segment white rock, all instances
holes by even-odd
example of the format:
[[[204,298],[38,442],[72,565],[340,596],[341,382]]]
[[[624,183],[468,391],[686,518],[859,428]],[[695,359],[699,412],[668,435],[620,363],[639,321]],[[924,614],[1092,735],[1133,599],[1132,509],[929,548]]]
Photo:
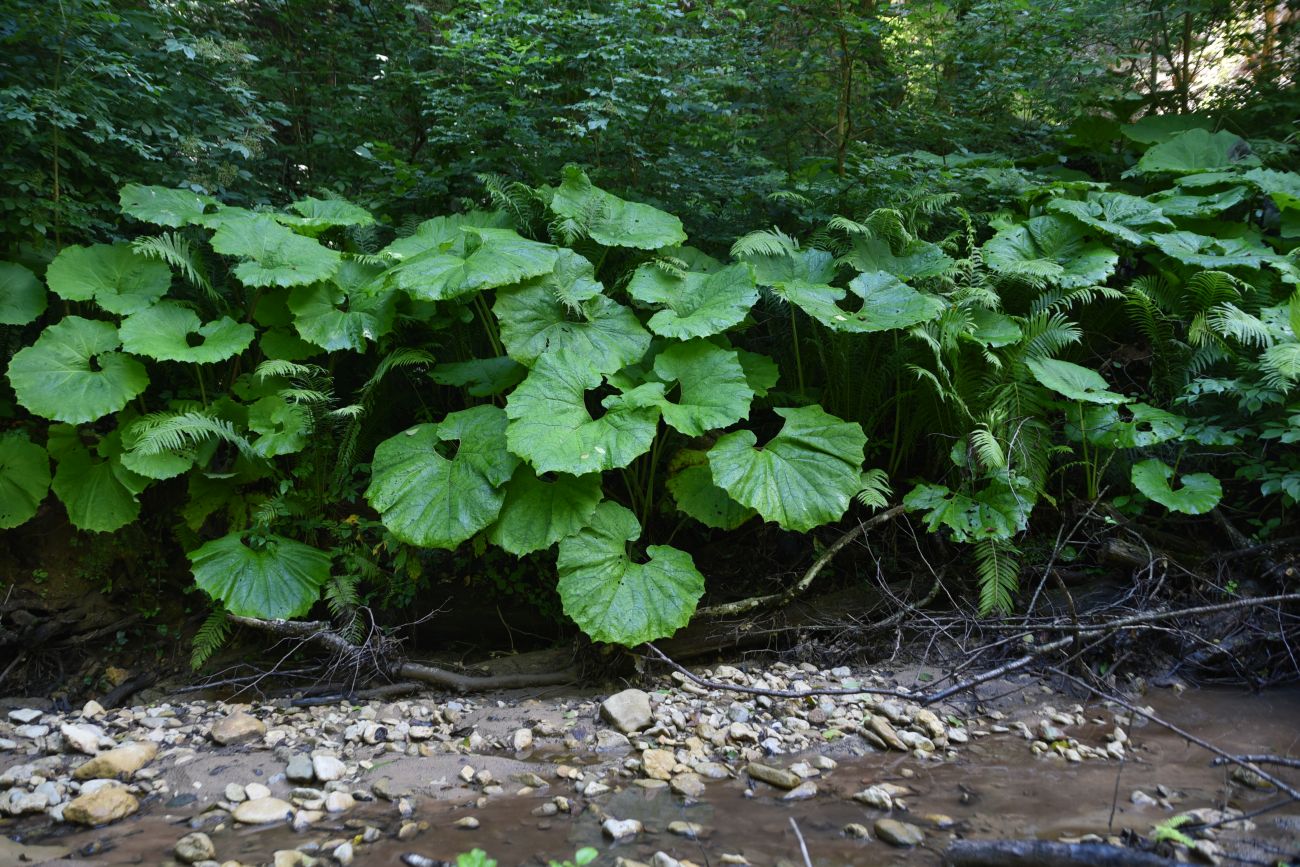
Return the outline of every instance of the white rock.
[[[340,779],[346,774],[346,765],[336,757],[325,754],[314,756],[312,760],[314,773],[317,779],[323,782],[335,781]]]
[[[254,800],[262,798],[267,798],[271,796],[271,791],[269,787],[259,783],[248,783],[244,788],[246,799],[250,800]]]
[[[85,724],[65,724],[60,725],[60,731],[67,743],[78,751],[90,755],[96,755],[100,752],[101,742],[106,740],[103,730],[96,726]]]
[[[32,724],[43,716],[43,711],[31,708],[22,708],[9,711],[8,718],[13,722],[20,725]]]
[[[612,724],[616,729],[625,734],[633,733],[650,725],[653,720],[650,705],[649,695],[640,689],[628,689],[607,698],[600,706],[601,716]]]
[[[633,819],[621,820],[610,818],[604,821],[602,828],[605,834],[612,840],[616,842],[633,838],[643,831],[643,825],[640,821]]]
[[[529,750],[533,745],[534,737],[531,728],[522,728],[515,731],[512,736],[512,745],[515,752],[523,752]]]

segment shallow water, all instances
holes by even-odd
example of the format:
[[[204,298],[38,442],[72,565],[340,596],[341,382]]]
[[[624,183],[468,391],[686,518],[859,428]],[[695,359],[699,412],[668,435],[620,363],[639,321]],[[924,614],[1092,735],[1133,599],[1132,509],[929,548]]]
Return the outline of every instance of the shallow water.
[[[790,804],[779,801],[780,792],[761,784],[750,794],[743,779],[709,784],[704,801],[690,806],[666,789],[648,791],[634,785],[595,799],[600,811],[614,817],[641,819],[647,830],[635,841],[614,846],[602,838],[596,810],[541,819],[530,812],[559,793],[581,802],[564,783],[524,796],[499,796],[483,807],[418,798],[415,818],[431,827],[408,842],[392,839],[400,821],[391,803],[366,804],[299,835],[286,826],[209,829],[220,859],[269,864],[273,852],[355,835],[366,822],[386,831],[384,840],[358,847],[356,864],[396,864],[407,851],[445,860],[474,847],[485,849],[505,867],[571,856],[579,846],[594,845],[602,852],[598,864],[612,864],[618,856],[649,862],[656,850],[700,864],[717,864],[723,853],[742,854],[754,865],[803,864],[789,819],[795,819],[816,865],[940,864],[942,850],[953,837],[1055,839],[1068,835],[1119,833],[1124,828],[1148,834],[1152,825],[1175,814],[1158,806],[1138,808],[1128,798],[1136,788],[1153,795],[1158,784],[1175,791],[1177,810],[1229,806],[1248,811],[1276,801],[1279,796],[1230,783],[1230,769],[1211,767],[1208,753],[1154,724],[1137,725],[1131,735],[1138,748],[1125,763],[1093,761],[1073,765],[1056,756],[1035,757],[1015,732],[973,739],[955,760],[935,764],[892,752],[845,759],[819,781],[816,799]],[[1158,692],[1145,697],[1159,715],[1209,741],[1237,753],[1300,754],[1300,691],[1254,696],[1223,691]],[[108,828],[70,833],[58,828],[30,828],[23,841],[99,851],[82,859],[98,864],[163,864],[201,806],[170,810],[155,802],[133,818]],[[883,814],[847,799],[866,785],[886,781],[909,787],[908,811],[893,816],[928,829],[926,845],[914,850],[893,849],[880,841],[847,839],[841,831],[849,822],[870,825]],[[1276,861],[1300,857],[1300,804],[1256,818],[1256,829],[1235,839],[1255,847],[1250,855]],[[707,826],[708,838],[696,842],[668,834],[667,825],[679,819]],[[1081,742],[1100,746],[1112,725],[1071,728]],[[455,830],[452,823],[469,814],[481,820],[478,831]],[[924,817],[942,813],[957,824],[942,831]],[[1112,718],[1104,708],[1085,706],[1085,716]]]

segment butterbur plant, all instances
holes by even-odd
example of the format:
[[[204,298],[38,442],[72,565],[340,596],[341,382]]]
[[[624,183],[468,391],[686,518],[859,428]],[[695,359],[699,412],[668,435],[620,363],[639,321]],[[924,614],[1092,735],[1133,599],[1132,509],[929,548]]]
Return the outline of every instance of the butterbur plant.
[[[799,532],[839,520],[862,485],[863,431],[813,404],[768,405],[779,375],[772,359],[738,348],[759,291],[760,262],[720,262],[688,246],[680,220],[661,210],[615,197],[570,167],[559,186],[532,191],[550,237],[526,238],[502,211],[434,217],[378,250],[354,242],[375,218],[349,202],[307,198],[280,212],[229,207],[188,191],[129,186],[121,194],[125,214],[168,231],[133,243],[65,248],[46,268],[44,282],[21,264],[4,265],[6,324],[26,325],[40,319],[49,300],[64,311],[13,356],[6,373],[18,403],[36,418],[0,441],[5,528],[31,519],[51,487],[79,529],[108,533],[138,518],[144,489],[167,484],[189,493],[179,523],[197,584],[230,614],[288,619],[306,614],[343,567],[322,522],[327,515],[359,507],[342,483],[359,460],[371,457],[362,495],[395,545],[452,549],[472,540],[520,556],[556,549],[557,588],[566,613],[594,640],[630,646],[672,634],[690,619],[706,584],[690,555],[647,533],[665,488],[681,514],[728,530],[756,517]],[[385,375],[396,369],[431,380],[445,397],[400,419],[374,410]],[[335,392],[342,375],[353,381],[370,377],[345,398]]]

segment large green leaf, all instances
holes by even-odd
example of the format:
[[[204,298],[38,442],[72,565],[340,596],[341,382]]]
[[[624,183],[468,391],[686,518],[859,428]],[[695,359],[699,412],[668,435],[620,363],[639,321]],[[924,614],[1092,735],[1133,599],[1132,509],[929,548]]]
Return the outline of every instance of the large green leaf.
[[[1259,166],[1259,159],[1250,154],[1249,146],[1240,137],[1225,131],[1212,133],[1200,128],[1194,128],[1178,134],[1148,149],[1137,163],[1136,171],[1144,173],[1166,173],[1183,174],[1218,170],[1238,166]]]
[[[29,441],[23,433],[12,432],[0,436],[0,529],[9,529],[19,526],[34,516],[49,490],[51,479],[48,454],[44,448]]]
[[[786,299],[832,330],[850,333],[872,333],[909,327],[939,317],[945,306],[942,299],[921,293],[884,271],[860,274],[850,282],[849,289],[859,305],[856,310],[843,307],[840,302],[850,293],[828,285],[794,282],[773,288],[777,295]]]
[[[267,619],[288,619],[306,614],[319,597],[320,589],[330,578],[331,561],[327,554],[305,544],[275,535],[255,538],[252,545],[246,544],[241,533],[232,533],[208,542],[188,555],[197,586],[216,599],[233,615]]]
[[[500,325],[501,338],[511,358],[531,368],[542,355],[568,350],[602,373],[609,373],[640,360],[649,346],[651,337],[632,311],[600,293],[600,284],[595,283],[591,265],[585,258],[566,250],[560,254],[554,273],[498,292],[493,308]]]
[[[217,200],[209,196],[182,189],[174,189],[158,186],[145,186],[137,184],[126,184],[120,192],[120,205],[123,212],[140,220],[158,225],[177,228],[182,226],[201,223],[208,207],[217,206]]]
[[[723,435],[707,454],[714,482],[742,505],[755,509],[766,521],[775,521],[785,530],[806,531],[841,518],[848,507],[851,497],[858,491],[866,438],[858,424],[843,421],[815,406],[796,408],[778,408],[773,411],[786,420],[779,434],[759,448],[756,435],[747,429]]]
[[[624,467],[651,447],[660,414],[658,407],[643,399],[616,392],[601,399],[595,419],[585,403],[588,393],[601,388],[604,377],[586,358],[567,349],[541,356],[524,381],[508,397],[505,411],[510,420],[506,435],[511,451],[528,461],[538,473],[561,472],[577,475]]]
[[[682,449],[675,454],[669,465],[666,486],[680,511],[707,526],[723,530],[735,529],[757,514],[754,510],[735,501],[721,488],[714,483],[706,452],[694,449]]]
[[[779,367],[769,356],[740,349],[737,353],[748,384],[757,397],[765,397],[778,383],[780,374]]]
[[[754,396],[735,350],[722,348],[701,337],[684,343],[674,343],[655,356],[653,371],[665,383],[678,383],[676,401],[664,396],[657,401],[667,425],[688,436],[699,436],[708,431],[728,426],[748,416],[751,402]]]
[[[280,286],[285,287],[299,286],[326,280],[338,269],[341,261],[340,254],[310,238],[297,234],[279,223],[273,216],[249,212],[231,213],[237,209],[226,209],[218,214],[226,217],[215,222],[219,227],[210,240],[215,252],[244,259],[234,269],[235,276],[247,286],[258,287]]]
[[[1118,254],[1098,242],[1087,240],[1085,231],[1077,222],[1064,217],[1047,215],[1033,218],[1000,231],[984,245],[985,261],[993,270],[1030,279],[1047,281],[1065,288],[1077,288],[1102,283],[1112,274],[1118,261]]]
[[[1139,246],[1147,239],[1141,230],[1155,226],[1174,227],[1173,222],[1166,217],[1158,206],[1143,198],[1115,192],[1090,192],[1086,200],[1058,198],[1051,200],[1046,207],[1049,212],[1067,214],[1103,234]]]
[[[911,511],[925,511],[924,522],[930,533],[946,526],[957,542],[973,542],[983,539],[1005,540],[1026,529],[1034,502],[1025,492],[1001,479],[990,479],[977,489],[970,491],[953,491],[943,485],[921,484],[904,497],[904,506]]]
[[[437,364],[430,373],[430,378],[437,384],[463,388],[472,396],[485,397],[503,393],[518,384],[527,373],[527,368],[510,358],[504,356],[495,358],[473,359],[468,361]]]
[[[1226,211],[1236,206],[1245,200],[1249,191],[1245,185],[1238,185],[1225,190],[1206,194],[1190,194],[1181,189],[1167,191],[1147,197],[1169,218],[1214,219],[1219,217]]]
[[[205,364],[223,361],[244,351],[252,342],[255,330],[251,324],[237,322],[227,316],[204,325],[192,310],[176,302],[165,301],[126,317],[120,325],[119,332],[124,350],[158,360]]]
[[[0,325],[24,325],[34,321],[45,311],[47,305],[46,292],[41,282],[30,270],[19,264],[10,262],[0,262]]]
[[[603,502],[596,508],[589,526],[560,542],[557,564],[559,575],[558,589],[565,613],[594,641],[631,646],[669,636],[688,623],[704,590],[704,580],[688,554],[668,546],[647,546],[648,563],[636,563],[628,556],[627,545],[640,537],[641,528],[632,512],[615,503]]]
[[[905,281],[910,279],[936,276],[945,273],[955,265],[954,260],[945,254],[938,245],[924,240],[914,239],[895,248],[889,241],[882,238],[865,238],[859,237],[854,239],[852,250],[844,256],[844,261],[863,272],[883,271]]]
[[[1106,405],[1093,405],[1086,408],[1083,415],[1088,441],[1111,449],[1144,448],[1174,439],[1182,435],[1186,427],[1186,419],[1180,416],[1143,403],[1133,403],[1126,406]]]
[[[100,440],[94,454],[81,442],[77,430],[69,426],[53,426],[50,431],[49,451],[55,456],[57,466],[51,487],[65,507],[71,523],[79,529],[95,532],[112,532],[134,521],[140,513],[139,493],[148,485],[148,480],[129,470],[121,462],[120,440],[116,434]]]
[[[503,486],[511,477],[519,460],[506,449],[506,414],[498,407],[485,405],[449,414],[438,424],[419,424],[381,443],[376,449],[372,463],[372,480],[365,495],[386,526],[399,539],[419,546],[451,549],[493,523],[500,512],[505,494]],[[453,442],[458,444],[452,457],[443,456]]]
[[[299,452],[306,446],[311,432],[311,417],[306,407],[288,400],[278,394],[262,397],[250,406],[248,412],[248,428],[259,436],[252,443],[253,450],[259,455],[268,458]]]
[[[149,381],[144,366],[132,357],[116,351],[119,347],[118,331],[112,324],[71,316],[45,329],[33,344],[16,353],[10,363],[7,374],[19,402],[30,411],[43,417],[74,424],[93,421],[121,409],[147,387]]]
[[[171,282],[171,273],[166,264],[138,254],[130,246],[98,244],[90,247],[70,246],[63,249],[50,264],[46,273],[46,280],[51,291],[68,301],[93,301],[110,313],[125,315],[147,308],[166,294]]]
[[[392,290],[376,288],[375,281],[381,272],[378,268],[353,261],[344,261],[329,280],[294,288],[288,296],[287,305],[294,316],[294,327],[302,339],[331,352],[345,350],[364,352],[367,346],[390,332],[395,318],[396,296]]]
[[[1180,477],[1180,487],[1176,490],[1172,488],[1170,483],[1176,471],[1160,460],[1153,458],[1134,464],[1131,470],[1131,481],[1144,495],[1174,512],[1196,515],[1207,512],[1216,506],[1222,497],[1222,489],[1218,479],[1206,473],[1187,474]]]
[[[563,182],[554,192],[550,205],[555,213],[570,220],[595,241],[606,246],[652,250],[684,243],[687,239],[681,222],[677,217],[648,205],[626,201],[594,186],[582,169],[568,165],[563,171]]]
[[[519,557],[548,547],[587,526],[602,496],[600,475],[595,473],[582,476],[559,474],[548,480],[540,479],[528,464],[519,464],[505,489],[505,498],[497,521],[487,530],[488,540]]]
[[[1233,267],[1260,269],[1265,261],[1272,258],[1272,252],[1247,238],[1219,238],[1201,235],[1188,231],[1154,234],[1151,239],[1155,246],[1167,255],[1187,265],[1199,268],[1214,270]]]
[[[1125,124],[1120,127],[1120,132],[1127,138],[1138,143],[1153,144],[1164,142],[1184,132],[1193,129],[1212,130],[1213,120],[1206,116],[1190,114],[1184,115],[1147,115],[1130,124]]]
[[[553,246],[524,238],[511,229],[475,227],[461,224],[459,228],[463,237],[446,241],[403,259],[388,272],[390,281],[415,299],[429,301],[452,299],[484,290],[513,284],[549,273],[556,267],[559,251]],[[426,240],[435,240],[438,236],[430,235]]]
[[[1093,370],[1060,359],[1030,359],[1026,363],[1031,373],[1040,384],[1071,400],[1100,404],[1122,404],[1127,400],[1124,396],[1108,390],[1108,384],[1100,374]]]
[[[466,255],[466,242],[472,237],[461,228],[511,228],[511,222],[505,213],[495,212],[471,211],[467,213],[436,217],[420,223],[412,234],[396,239],[380,252],[381,256],[399,263],[427,254],[449,253],[462,258]]]
[[[836,269],[833,255],[827,251],[812,248],[784,255],[758,255],[746,256],[745,260],[754,268],[756,282],[760,285],[781,289],[792,288],[796,290],[814,287],[827,287],[835,279]]]
[[[684,272],[677,274],[671,273],[655,262],[639,267],[628,284],[628,294],[642,303],[662,306],[649,318],[648,327],[657,335],[681,339],[709,336],[723,332],[740,323],[758,298],[752,268],[747,263],[737,263],[712,273]]]
[[[289,208],[295,214],[277,214],[276,219],[285,224],[304,231],[308,234],[316,235],[330,228],[349,226],[367,226],[375,223],[374,217],[365,209],[342,199],[321,199],[309,197],[289,204]]]

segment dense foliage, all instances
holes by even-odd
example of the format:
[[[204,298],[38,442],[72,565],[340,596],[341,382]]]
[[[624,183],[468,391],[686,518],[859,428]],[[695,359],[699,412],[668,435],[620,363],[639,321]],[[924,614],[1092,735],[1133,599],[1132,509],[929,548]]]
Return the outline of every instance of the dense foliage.
[[[0,321],[8,394],[0,394],[0,528],[15,530],[57,500],[76,529],[109,534],[151,513],[165,516],[214,608],[199,648],[219,641],[227,614],[297,618],[323,599],[346,628],[361,603],[409,604],[423,585],[427,549],[500,551],[533,564],[533,581],[554,583],[565,614],[594,640],[629,645],[671,634],[689,621],[708,585],[687,543],[712,545],[751,521],[802,534],[897,499],[930,530],[969,549],[982,611],[1012,608],[1026,540],[1059,523],[1068,503],[1105,501],[1115,515],[1201,516],[1221,506],[1242,512],[1261,539],[1278,530],[1299,502],[1300,180],[1278,106],[1294,96],[1296,19],[1274,7],[1088,3],[1069,13],[1017,2],[888,4],[405,3],[235,4],[217,17],[209,4],[67,0],[51,20],[44,4],[19,2],[3,36],[3,231],[9,261],[0,263]],[[1252,73],[1224,83],[1204,80],[1235,61]]]

